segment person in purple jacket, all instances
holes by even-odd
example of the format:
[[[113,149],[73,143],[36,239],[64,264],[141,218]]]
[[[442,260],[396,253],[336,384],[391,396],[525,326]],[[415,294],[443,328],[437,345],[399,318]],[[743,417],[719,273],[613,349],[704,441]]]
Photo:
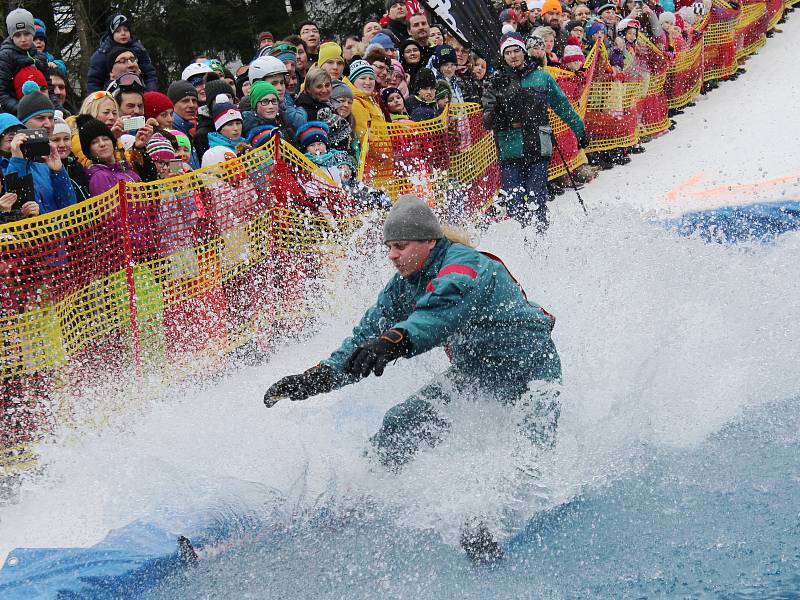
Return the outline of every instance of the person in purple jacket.
[[[116,152],[116,147],[114,135],[104,123],[88,115],[79,115],[76,120],[81,148],[85,156],[91,160],[93,164],[86,170],[89,192],[91,196],[99,195],[117,186],[119,181],[136,182],[141,181],[140,177],[130,164]]]

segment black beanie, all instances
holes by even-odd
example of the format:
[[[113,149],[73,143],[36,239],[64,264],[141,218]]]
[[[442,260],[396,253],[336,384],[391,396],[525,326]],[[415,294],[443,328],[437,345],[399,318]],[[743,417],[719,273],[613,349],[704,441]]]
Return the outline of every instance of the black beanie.
[[[217,95],[224,94],[228,96],[231,103],[235,96],[234,91],[228,83],[220,78],[206,83],[205,87],[206,99],[206,104],[210,111],[213,107]]]
[[[88,115],[82,114],[77,117],[75,121],[78,131],[81,148],[86,158],[93,160],[91,156],[91,142],[98,137],[105,136],[109,138],[115,143],[115,138],[109,127],[97,119]]]
[[[111,48],[106,54],[107,66],[109,73],[111,70],[115,62],[119,55],[125,52],[131,52],[136,56],[129,47],[117,45]]]
[[[436,88],[436,79],[432,71],[427,68],[423,68],[418,71],[413,83],[413,90],[415,94],[422,88]]]
[[[194,86],[187,81],[183,80],[179,80],[170,84],[167,91],[167,95],[174,105],[187,96],[191,96],[197,99],[198,95]]]

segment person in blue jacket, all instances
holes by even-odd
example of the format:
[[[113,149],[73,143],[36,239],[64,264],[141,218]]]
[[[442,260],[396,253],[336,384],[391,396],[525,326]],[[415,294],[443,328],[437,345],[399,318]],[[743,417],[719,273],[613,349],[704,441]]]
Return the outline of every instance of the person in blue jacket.
[[[110,66],[107,59],[107,53],[113,48],[117,46],[125,47],[135,55],[141,75],[147,91],[158,91],[157,73],[153,65],[148,52],[142,44],[140,40],[132,35],[130,18],[123,13],[115,13],[108,19],[106,32],[101,39],[98,48],[91,56],[87,79],[87,94],[106,89],[109,83]]]
[[[511,405],[523,396],[533,380],[558,381],[561,376],[560,358],[550,335],[555,320],[547,311],[527,300],[522,290],[501,262],[468,246],[447,240],[432,210],[416,196],[401,196],[389,213],[384,228],[384,241],[397,271],[347,339],[330,357],[301,374],[284,377],[267,390],[264,400],[268,408],[282,398],[300,400],[353,383],[371,374],[381,376],[387,364],[397,359],[413,357],[443,345],[453,363],[441,380],[432,383],[386,413],[380,430],[370,439],[376,457],[385,466],[395,471],[410,460],[421,446],[435,446],[450,427],[448,422],[437,410],[437,405],[449,402],[450,394],[472,389]],[[497,558],[502,552],[487,530],[480,524],[462,537],[462,545],[473,558]],[[527,421],[521,424],[526,435],[545,448],[553,446],[559,410],[555,405],[544,428]]]
[[[32,176],[35,200],[40,209],[40,215],[76,204],[75,192],[68,174],[62,163],[54,144],[50,142],[50,154],[30,160],[24,157],[22,147],[28,136],[22,133],[17,133],[11,141],[11,157],[4,171],[4,175],[15,173],[22,178],[31,173]],[[53,133],[55,110],[48,96],[39,91],[38,85],[29,81],[23,87],[24,95],[18,104],[17,113],[19,121],[28,129],[42,128],[47,130],[48,136]]]
[[[41,19],[33,18],[34,28],[34,45],[38,51],[44,55],[51,70],[51,76],[54,72],[66,78],[67,72],[66,63],[61,59],[55,58],[53,54],[47,51],[46,47],[47,43],[47,33],[45,23]]]

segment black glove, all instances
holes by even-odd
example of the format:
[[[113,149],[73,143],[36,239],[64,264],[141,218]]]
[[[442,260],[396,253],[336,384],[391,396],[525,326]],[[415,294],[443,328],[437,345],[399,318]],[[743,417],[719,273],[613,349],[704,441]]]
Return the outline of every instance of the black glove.
[[[379,338],[375,338],[364,343],[355,350],[345,363],[345,371],[350,374],[364,378],[373,372],[377,376],[382,376],[385,367],[389,362],[408,355],[411,349],[411,344],[404,330],[391,328],[383,332]]]
[[[265,405],[270,408],[283,398],[288,398],[294,401],[299,400],[304,400],[311,396],[332,391],[334,386],[332,369],[328,366],[323,364],[319,364],[298,375],[287,376],[271,386],[264,396]]]

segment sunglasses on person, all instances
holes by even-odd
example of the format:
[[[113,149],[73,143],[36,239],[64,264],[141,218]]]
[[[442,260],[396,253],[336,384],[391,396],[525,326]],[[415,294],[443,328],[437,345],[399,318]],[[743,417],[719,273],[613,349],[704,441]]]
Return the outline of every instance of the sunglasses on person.
[[[113,95],[109,92],[105,90],[101,90],[91,93],[88,97],[92,100],[99,100],[107,97],[113,99]]]

